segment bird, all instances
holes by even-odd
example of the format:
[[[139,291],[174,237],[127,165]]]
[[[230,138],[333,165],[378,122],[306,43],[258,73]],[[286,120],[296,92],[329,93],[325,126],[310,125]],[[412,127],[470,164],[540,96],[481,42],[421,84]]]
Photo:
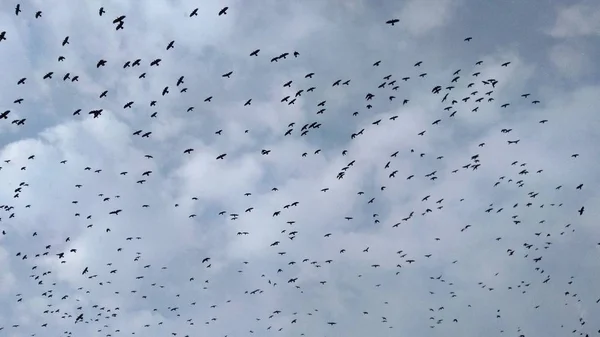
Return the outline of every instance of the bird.
[[[200,325],[207,334],[228,336],[277,332],[287,335],[349,335],[359,327],[375,336],[391,329],[420,334],[484,327],[491,334],[526,336],[539,323],[536,317],[554,317],[545,324],[557,333],[592,336],[600,327],[592,318],[600,300],[586,280],[594,280],[592,264],[581,264],[600,244],[593,232],[594,157],[588,154],[594,142],[593,86],[584,90],[557,84],[564,74],[549,66],[540,73],[518,74],[521,64],[499,52],[485,53],[486,39],[458,36],[450,19],[421,47],[418,36],[430,31],[417,19],[420,8],[413,3],[398,10],[384,1],[376,9],[398,17],[386,20],[351,5],[310,6],[306,4],[234,7],[228,18],[229,7],[130,7],[106,3],[91,8],[61,3],[15,2],[15,17],[0,30],[0,52],[11,60],[2,73],[4,108],[0,110],[1,260],[3,272],[2,304],[6,309],[0,327],[13,335],[76,335],[85,330],[108,337],[145,334],[189,337]],[[530,47],[523,34],[510,34],[494,43]],[[520,9],[510,4],[493,8],[495,17],[518,17]],[[557,109],[538,93],[540,82],[552,90]],[[483,31],[474,20],[461,20],[465,32]],[[564,315],[569,309],[586,315]],[[528,53],[531,63],[540,55]]]
[[[112,23],[114,24],[118,23],[122,23],[123,21],[126,17],[125,15],[122,15],[114,19]]]

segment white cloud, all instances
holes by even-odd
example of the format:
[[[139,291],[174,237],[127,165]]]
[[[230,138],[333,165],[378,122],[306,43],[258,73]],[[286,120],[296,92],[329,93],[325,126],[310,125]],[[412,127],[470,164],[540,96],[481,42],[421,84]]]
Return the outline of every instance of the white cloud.
[[[585,51],[581,46],[565,43],[559,43],[552,47],[549,53],[550,60],[560,73],[568,78],[576,78],[581,76],[590,69],[590,61]]]
[[[454,13],[461,3],[461,1],[439,0],[412,0],[405,3],[401,10],[399,18],[402,26],[412,34],[418,36],[425,34],[434,29],[442,27],[450,22]]]
[[[559,38],[569,38],[581,36],[600,35],[600,6],[594,2],[584,3],[583,3],[561,8],[558,13],[556,21],[549,33],[551,36]]]

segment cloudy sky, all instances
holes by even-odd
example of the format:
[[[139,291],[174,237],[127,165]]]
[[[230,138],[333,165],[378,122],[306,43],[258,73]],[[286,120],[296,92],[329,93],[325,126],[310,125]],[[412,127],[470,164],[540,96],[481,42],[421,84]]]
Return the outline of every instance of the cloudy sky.
[[[0,9],[0,65],[0,112],[9,112],[0,122],[0,231],[0,335],[173,336],[317,336],[482,335],[533,336],[600,335],[600,296],[600,232],[598,228],[600,135],[600,66],[600,4],[594,1],[496,2],[472,0],[418,0],[194,1],[188,0],[31,2],[21,1],[18,16],[13,1],[3,2]],[[121,31],[113,20],[125,14]],[[97,119],[88,112],[103,109]],[[217,15],[227,5],[227,15]]]

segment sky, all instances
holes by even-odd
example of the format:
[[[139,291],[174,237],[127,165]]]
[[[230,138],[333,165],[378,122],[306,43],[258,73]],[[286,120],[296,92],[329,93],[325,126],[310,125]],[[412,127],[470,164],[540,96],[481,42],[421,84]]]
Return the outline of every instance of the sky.
[[[186,0],[21,2],[17,16],[14,1],[0,4],[0,65],[0,112],[10,111],[0,122],[0,336],[260,336],[600,336],[600,277],[599,183],[600,119],[597,114],[600,92],[600,3],[594,1],[494,2],[471,0],[416,0],[196,1]],[[112,21],[124,14],[122,30]],[[102,109],[97,119],[88,112]]]

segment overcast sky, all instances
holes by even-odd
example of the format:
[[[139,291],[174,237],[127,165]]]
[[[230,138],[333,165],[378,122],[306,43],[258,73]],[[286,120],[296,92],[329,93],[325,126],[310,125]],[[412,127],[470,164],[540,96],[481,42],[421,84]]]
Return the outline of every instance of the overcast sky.
[[[0,122],[0,231],[0,336],[243,336],[535,336],[600,335],[600,245],[599,212],[600,104],[600,3],[595,1],[365,0],[246,0],[56,1],[21,1],[18,16],[12,0],[0,5],[0,79],[0,113],[9,111]],[[125,14],[121,30],[113,20]],[[88,112],[103,109],[97,119]],[[227,5],[227,15],[217,15]]]

